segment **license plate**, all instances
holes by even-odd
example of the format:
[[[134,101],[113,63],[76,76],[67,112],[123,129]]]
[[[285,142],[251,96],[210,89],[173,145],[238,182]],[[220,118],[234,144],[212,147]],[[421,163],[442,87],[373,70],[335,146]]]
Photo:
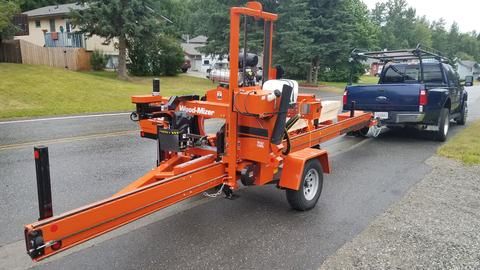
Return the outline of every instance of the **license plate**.
[[[388,119],[389,117],[389,116],[388,112],[375,112],[374,115],[375,118],[378,119]]]

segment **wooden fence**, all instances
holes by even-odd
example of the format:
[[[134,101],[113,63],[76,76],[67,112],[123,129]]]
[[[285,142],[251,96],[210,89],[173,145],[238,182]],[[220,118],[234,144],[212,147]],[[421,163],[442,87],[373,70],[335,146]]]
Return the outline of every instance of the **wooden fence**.
[[[20,41],[18,40],[7,40],[9,41],[4,41],[0,43],[0,62],[17,63],[22,63],[21,50],[20,45]]]
[[[19,50],[10,49],[4,53],[2,52],[3,57],[0,57],[0,61],[18,63],[38,65],[44,65],[54,67],[63,68],[76,71],[83,70],[91,70],[90,61],[90,57],[91,53],[82,48],[76,48],[44,47],[33,44],[24,40],[15,40],[14,42],[18,42],[19,46]],[[16,62],[10,61],[3,61],[4,58],[20,60]]]

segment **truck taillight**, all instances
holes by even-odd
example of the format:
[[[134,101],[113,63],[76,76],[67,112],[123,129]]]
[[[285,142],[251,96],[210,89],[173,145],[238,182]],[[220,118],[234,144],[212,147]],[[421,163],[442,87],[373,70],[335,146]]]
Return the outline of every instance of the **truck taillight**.
[[[420,90],[419,101],[419,105],[422,106],[427,105],[428,101],[427,91],[425,90]]]
[[[347,105],[348,97],[347,98],[348,94],[348,90],[346,88],[343,95],[343,105]]]

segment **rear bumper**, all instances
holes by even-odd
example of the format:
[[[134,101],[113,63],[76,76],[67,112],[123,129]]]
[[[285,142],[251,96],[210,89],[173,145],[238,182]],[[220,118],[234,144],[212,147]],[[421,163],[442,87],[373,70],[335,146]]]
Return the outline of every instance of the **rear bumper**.
[[[425,113],[421,112],[403,112],[405,111],[398,112],[393,111],[389,112],[389,118],[387,119],[381,120],[382,123],[389,124],[391,123],[396,124],[410,124],[408,123],[415,124],[421,123],[424,121],[425,117]]]

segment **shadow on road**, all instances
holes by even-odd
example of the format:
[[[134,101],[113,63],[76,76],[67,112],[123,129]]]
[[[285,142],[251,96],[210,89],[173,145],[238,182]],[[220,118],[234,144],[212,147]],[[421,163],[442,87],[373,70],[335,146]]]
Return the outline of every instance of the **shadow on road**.
[[[379,140],[393,140],[397,141],[404,140],[410,140],[435,141],[434,136],[434,131],[423,131],[413,128],[390,128],[380,134],[376,139]],[[447,141],[454,136],[459,132],[465,128],[465,126],[460,126],[451,121],[449,133]]]

